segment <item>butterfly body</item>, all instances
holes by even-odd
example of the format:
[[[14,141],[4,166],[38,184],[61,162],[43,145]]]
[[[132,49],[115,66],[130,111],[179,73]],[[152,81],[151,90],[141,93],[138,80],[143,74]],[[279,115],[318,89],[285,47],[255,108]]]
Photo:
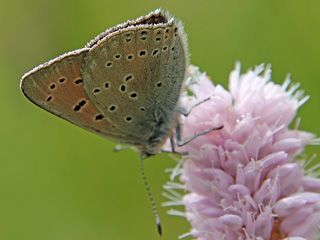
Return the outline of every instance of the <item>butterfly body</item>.
[[[85,129],[100,135],[113,141],[132,146],[143,153],[149,155],[157,154],[168,137],[172,136],[174,129],[178,122],[181,107],[179,101],[185,78],[188,61],[186,37],[181,22],[169,16],[168,12],[157,10],[145,16],[119,25],[104,32],[91,41],[85,48],[68,53],[39,66],[23,76],[21,83],[21,89],[27,97],[38,106]]]

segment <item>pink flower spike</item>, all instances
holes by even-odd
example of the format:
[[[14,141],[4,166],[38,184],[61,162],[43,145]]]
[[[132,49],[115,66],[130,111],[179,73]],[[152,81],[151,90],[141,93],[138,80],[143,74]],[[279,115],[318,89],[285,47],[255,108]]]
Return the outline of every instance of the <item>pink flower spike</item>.
[[[240,217],[236,215],[230,214],[225,214],[219,218],[220,222],[227,226],[227,228],[229,228],[233,230],[237,230],[237,231],[241,229],[243,225],[243,219]]]
[[[300,237],[291,237],[287,238],[282,239],[284,240],[308,240],[308,239]]]
[[[181,99],[186,110],[209,96],[210,99],[193,108],[188,117],[181,117],[182,139],[187,139],[202,131],[223,126],[221,130],[211,131],[198,137],[181,147],[174,146],[175,151],[187,153],[179,164],[183,167],[172,170],[175,175],[172,179],[179,174],[181,183],[170,183],[188,192],[176,203],[183,203],[185,207],[185,213],[181,213],[191,224],[190,235],[200,240],[279,240],[315,240],[319,238],[320,212],[320,180],[312,177],[303,167],[306,160],[302,159],[301,154],[307,144],[319,145],[320,139],[316,139],[314,134],[296,129],[292,130],[288,128],[294,119],[300,106],[307,101],[308,96],[303,97],[303,91],[297,90],[300,84],[294,84],[289,87],[290,81],[289,76],[282,86],[271,82],[271,68],[260,65],[244,74],[240,74],[240,63],[237,63],[229,78],[229,91],[219,85],[215,86],[205,73],[201,73],[196,66],[190,66],[189,70],[188,89],[193,95],[189,96],[185,95]],[[171,149],[169,140],[165,147],[166,151]],[[180,193],[175,194],[176,189],[170,193],[176,198]]]

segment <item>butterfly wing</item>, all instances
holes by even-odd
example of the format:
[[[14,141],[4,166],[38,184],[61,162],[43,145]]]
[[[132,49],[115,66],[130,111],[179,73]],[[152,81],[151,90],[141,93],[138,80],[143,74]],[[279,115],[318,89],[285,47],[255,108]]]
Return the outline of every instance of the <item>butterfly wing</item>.
[[[27,73],[22,77],[20,86],[23,92],[28,99],[40,107],[72,123],[85,129],[111,139],[116,140],[123,137],[120,132],[114,133],[112,124],[102,117],[101,113],[90,100],[83,88],[83,80],[81,74],[81,67],[84,61],[84,58],[88,51],[88,49],[81,49],[63,55],[37,67],[31,71]]]
[[[38,67],[23,76],[21,83],[21,89],[28,98],[37,105],[46,110],[85,129],[103,136],[114,141],[135,146],[143,152],[152,154],[159,152],[162,144],[171,133],[176,122],[179,111],[179,106],[178,102],[185,77],[186,65],[188,64],[187,47],[185,36],[181,22],[170,17],[167,12],[158,9],[146,16],[121,24],[102,33],[89,43],[86,48],[65,54]]]
[[[178,103],[185,74],[187,62],[187,48],[181,23],[168,17],[165,12],[155,12],[148,24],[127,26],[123,29],[119,26],[117,30],[106,35],[100,40],[95,42],[85,58],[85,63],[83,69],[84,87],[88,95],[107,120],[118,129],[127,133],[127,138],[130,145],[140,145],[139,150],[151,153],[159,151],[160,142],[162,142],[171,134],[173,127],[177,120],[178,110]],[[154,145],[149,147],[146,145]]]

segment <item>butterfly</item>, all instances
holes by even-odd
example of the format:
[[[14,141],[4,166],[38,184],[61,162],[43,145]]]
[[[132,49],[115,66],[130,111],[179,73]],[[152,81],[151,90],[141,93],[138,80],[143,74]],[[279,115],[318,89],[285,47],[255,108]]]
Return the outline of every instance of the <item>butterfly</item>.
[[[181,111],[180,98],[186,76],[186,70],[189,63],[187,40],[181,21],[170,16],[169,12],[158,9],[145,16],[140,17],[133,21],[128,21],[111,28],[102,33],[88,43],[84,48],[69,52],[38,66],[22,77],[20,87],[26,97],[32,102],[42,108],[84,129],[116,142],[134,147],[144,155],[149,156],[159,153],[166,140],[174,135],[174,130],[178,124]]]
[[[38,66],[24,75],[21,80],[20,87],[26,97],[32,102],[42,108],[82,128],[118,143],[129,145],[140,151],[141,156],[149,156],[159,153],[165,141],[173,136],[175,130],[179,125],[179,117],[181,109],[180,99],[186,77],[186,69],[189,64],[187,40],[181,21],[170,16],[169,12],[158,9],[145,16],[140,17],[133,21],[128,21],[111,28],[102,33],[88,43],[84,48],[69,52]],[[145,176],[141,157],[141,169],[145,185],[152,203],[157,222],[158,230],[160,236],[162,231],[159,217],[154,204]]]

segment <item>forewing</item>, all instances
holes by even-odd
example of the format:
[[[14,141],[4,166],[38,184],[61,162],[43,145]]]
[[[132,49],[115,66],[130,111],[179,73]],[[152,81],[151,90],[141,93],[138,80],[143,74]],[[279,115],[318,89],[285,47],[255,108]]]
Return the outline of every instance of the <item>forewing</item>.
[[[60,117],[80,127],[108,138],[119,138],[118,134],[113,134],[113,129],[111,124],[103,118],[101,113],[90,100],[83,87],[83,81],[80,70],[84,60],[84,58],[88,51],[88,49],[81,49],[63,55],[37,67],[22,77],[20,87],[27,98],[35,104],[59,117]]]

